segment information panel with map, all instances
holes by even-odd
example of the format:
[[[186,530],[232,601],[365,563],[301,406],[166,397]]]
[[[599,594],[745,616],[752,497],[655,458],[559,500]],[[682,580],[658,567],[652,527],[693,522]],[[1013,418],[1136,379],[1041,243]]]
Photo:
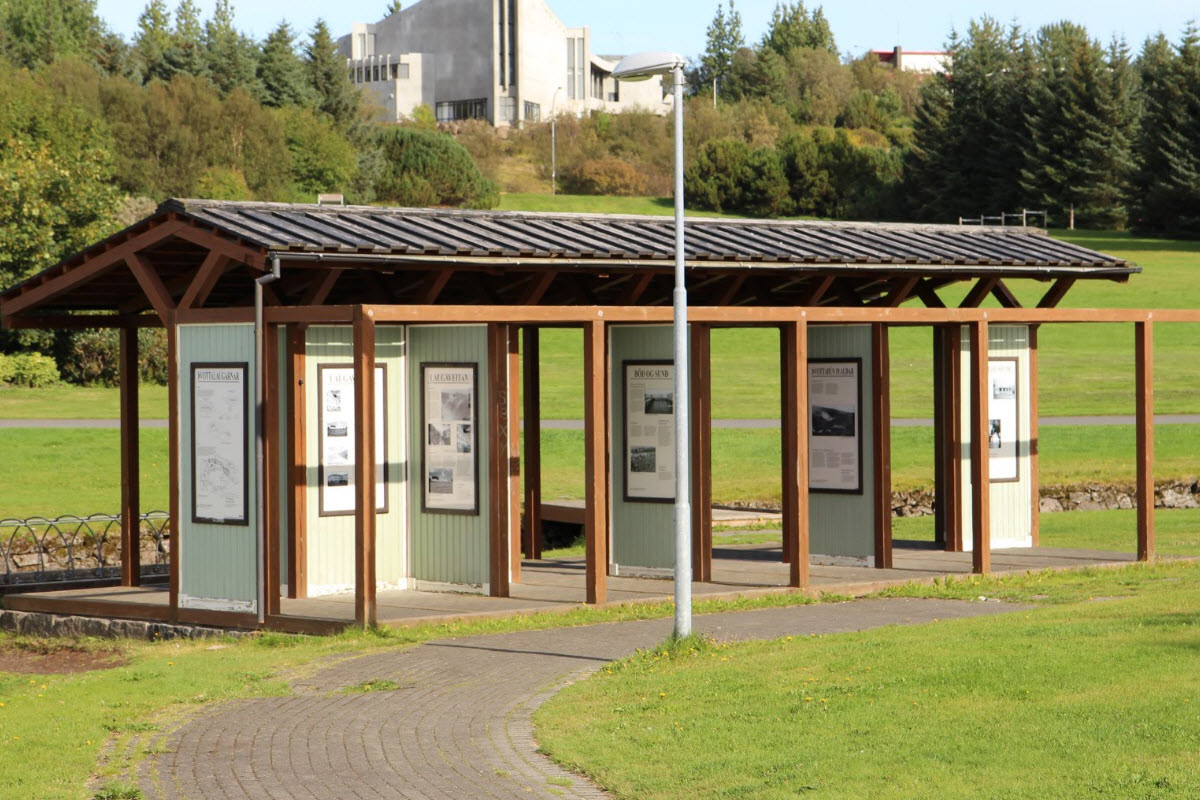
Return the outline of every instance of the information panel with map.
[[[246,383],[249,365],[245,362],[225,363],[193,363],[191,369],[192,449],[192,522],[231,525],[248,525],[248,474],[247,465],[248,413]]]

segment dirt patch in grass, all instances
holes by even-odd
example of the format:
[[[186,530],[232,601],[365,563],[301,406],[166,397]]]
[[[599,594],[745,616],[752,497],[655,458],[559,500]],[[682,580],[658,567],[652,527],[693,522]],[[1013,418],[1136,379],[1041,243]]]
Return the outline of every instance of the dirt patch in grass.
[[[35,641],[0,641],[0,672],[23,674],[69,674],[120,667],[128,663],[129,659],[118,649],[97,647],[49,644],[40,645]]]

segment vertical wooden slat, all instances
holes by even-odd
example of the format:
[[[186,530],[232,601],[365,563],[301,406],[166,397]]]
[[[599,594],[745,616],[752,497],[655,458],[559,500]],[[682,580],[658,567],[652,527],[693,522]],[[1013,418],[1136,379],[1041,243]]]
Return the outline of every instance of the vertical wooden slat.
[[[946,433],[945,428],[947,369],[943,342],[946,334],[945,327],[936,325],[931,327],[932,337],[933,412],[934,452],[934,538],[935,544],[944,546],[946,541]]]
[[[962,429],[961,399],[962,395],[961,350],[962,328],[958,325],[945,327],[943,338],[944,358],[946,381],[942,430],[945,438],[944,447],[945,547],[946,552],[960,552],[964,550],[963,534]]]
[[[792,559],[791,546],[798,532],[789,527],[797,514],[793,496],[789,497],[788,488],[793,480],[793,467],[799,456],[793,446],[795,442],[795,431],[790,425],[794,421],[789,411],[792,401],[788,394],[788,388],[794,380],[791,373],[795,368],[796,363],[794,355],[789,349],[793,334],[788,325],[784,324],[779,327],[780,339],[779,351],[780,359],[781,401],[780,412],[781,438],[782,524],[781,562],[790,563]]]
[[[584,325],[584,384],[585,488],[586,592],[586,602],[590,604],[604,604],[607,599],[608,539],[608,509],[606,391],[607,361],[605,355],[605,322],[593,321]]]
[[[712,497],[711,462],[711,326],[703,324],[692,324],[690,328],[691,432],[690,454],[691,458],[693,574],[693,581],[707,582],[712,580]]]
[[[875,567],[887,569],[892,567],[892,516],[890,386],[890,353],[888,327],[884,324],[876,323],[871,325],[873,387],[872,410],[874,421],[873,459],[875,500],[874,505],[874,539]]]
[[[176,321],[176,311],[168,312],[166,325],[168,378],[169,492],[170,529],[171,533],[169,552],[169,598],[170,620],[175,621],[178,617],[180,582],[180,563],[182,555],[181,529],[180,474],[181,468],[179,383],[181,379],[178,346],[178,327]]]
[[[1029,350],[1028,366],[1029,372],[1029,396],[1030,400],[1029,441],[1031,508],[1030,530],[1032,547],[1040,546],[1040,478],[1039,455],[1039,392],[1038,369],[1038,325],[1034,324],[1029,326],[1028,344]]]
[[[1139,561],[1152,561],[1155,555],[1154,505],[1155,501],[1153,470],[1154,460],[1153,422],[1154,408],[1153,385],[1153,322],[1135,322],[1136,450],[1137,490],[1137,557]]]
[[[119,385],[120,391],[121,488],[122,492],[121,507],[122,522],[121,531],[121,550],[122,586],[140,586],[140,470],[138,377],[138,328],[131,325],[120,329]]]
[[[530,325],[522,328],[523,346],[524,500],[524,519],[522,537],[522,549],[525,557],[531,559],[541,559],[542,530],[541,507],[540,414],[540,328]]]
[[[289,423],[289,471],[290,476],[288,498],[288,598],[307,598],[307,502],[306,413],[306,350],[305,345],[306,325],[288,326],[288,357],[290,366],[287,399],[287,411]]]
[[[354,309],[353,346],[355,437],[355,621],[358,626],[367,627],[376,624],[376,518],[375,389],[375,323],[370,309],[359,306]]]
[[[510,583],[520,583],[522,546],[521,525],[521,474],[520,453],[521,431],[521,361],[519,329],[518,325],[507,325],[507,365],[506,384],[508,391],[506,439],[508,452],[506,484],[508,490],[506,530],[506,537],[509,547],[509,573]]]
[[[278,346],[279,326],[267,324],[264,333],[265,362],[264,367],[264,383],[266,387],[263,414],[264,436],[264,465],[266,545],[265,573],[264,577],[266,588],[266,615],[279,614],[282,582],[280,572],[280,530],[279,463],[280,457],[279,420],[280,398],[278,393],[279,379],[279,365]]]
[[[508,597],[510,588],[509,501],[509,431],[508,416],[509,402],[507,381],[508,375],[508,325],[500,323],[489,323],[487,330],[488,429],[489,433],[489,510],[488,514],[489,592],[493,597]]]
[[[784,434],[783,449],[783,541],[789,564],[789,585],[798,588],[807,586],[809,582],[808,423],[807,326],[805,322],[785,324],[782,328],[781,350],[783,366],[783,403],[781,425]]]
[[[988,323],[984,321],[970,323],[970,373],[968,382],[970,395],[970,461],[972,500],[972,564],[974,573],[981,574],[990,572],[990,504],[987,400],[988,396]]]

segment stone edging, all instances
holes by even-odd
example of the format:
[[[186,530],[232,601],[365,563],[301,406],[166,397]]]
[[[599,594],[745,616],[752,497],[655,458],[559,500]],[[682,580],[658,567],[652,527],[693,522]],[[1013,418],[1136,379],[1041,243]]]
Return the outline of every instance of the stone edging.
[[[77,636],[155,640],[219,638],[253,635],[252,632],[156,622],[49,614],[45,613],[5,610],[0,612],[0,630],[14,634],[44,637]]]

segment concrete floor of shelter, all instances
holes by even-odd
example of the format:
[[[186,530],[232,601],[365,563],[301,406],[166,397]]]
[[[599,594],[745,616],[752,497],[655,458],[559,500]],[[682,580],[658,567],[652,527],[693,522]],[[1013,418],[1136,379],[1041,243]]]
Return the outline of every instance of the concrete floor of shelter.
[[[512,585],[510,598],[495,598],[472,592],[414,590],[380,591],[377,596],[379,623],[404,625],[466,617],[489,617],[576,607],[584,601],[585,564],[582,556],[523,562],[521,582]],[[927,543],[896,542],[891,569],[840,566],[810,565],[810,591],[857,595],[870,593],[886,586],[914,580],[970,573],[972,564],[970,552],[947,553]],[[779,544],[715,546],[712,583],[693,583],[693,596],[699,599],[760,593],[785,590],[789,566],[781,561]],[[1128,563],[1136,558],[1130,553],[1038,547],[992,550],[992,573]],[[100,601],[131,605],[130,618],[138,618],[136,606],[165,606],[169,600],[165,587],[107,587],[46,592],[24,596],[36,600],[38,610],[53,612],[55,601]],[[284,617],[353,622],[355,600],[352,593],[305,599],[282,599],[281,610]],[[610,576],[607,583],[609,604],[670,599],[674,587],[670,578]]]

